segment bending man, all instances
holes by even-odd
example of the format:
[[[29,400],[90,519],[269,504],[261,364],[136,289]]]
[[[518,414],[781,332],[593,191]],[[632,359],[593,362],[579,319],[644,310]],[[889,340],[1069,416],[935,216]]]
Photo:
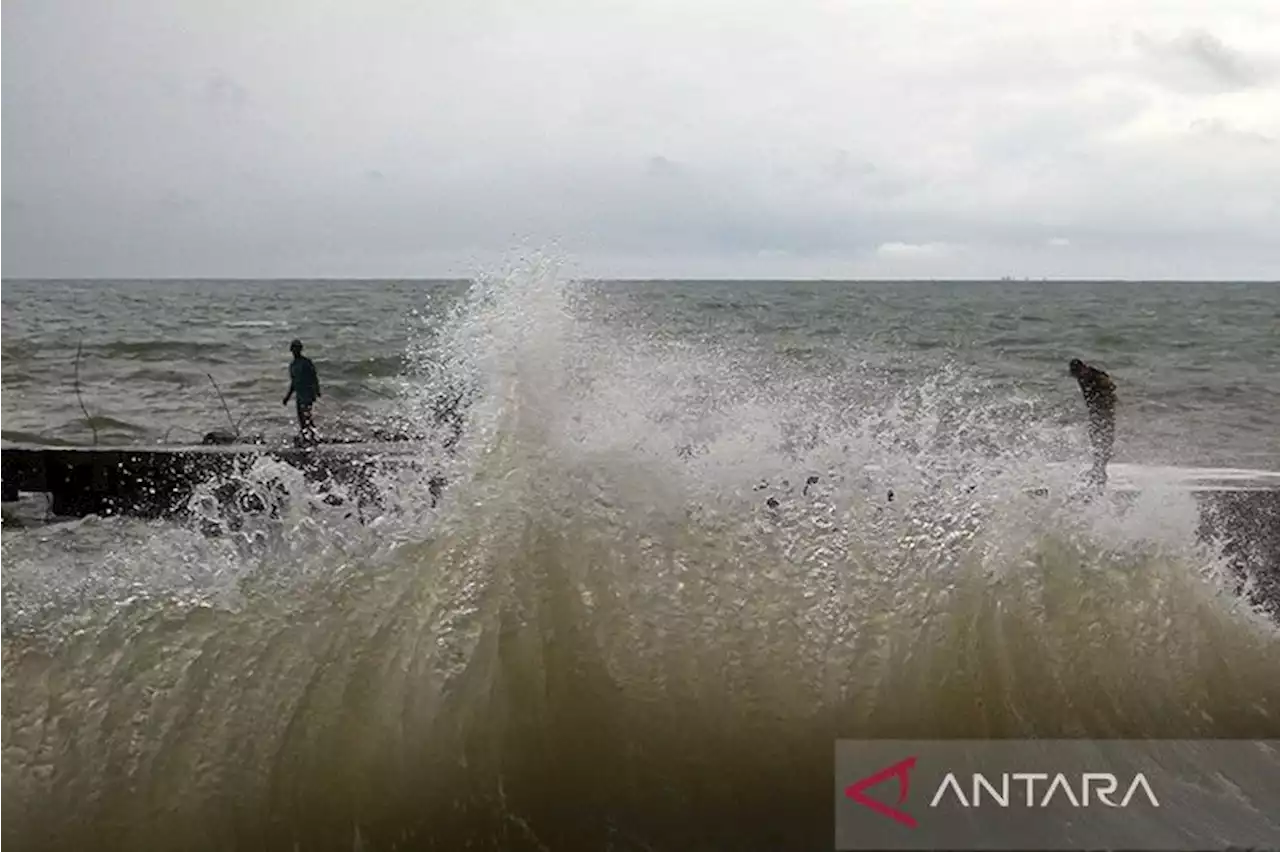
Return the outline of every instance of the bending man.
[[[1106,468],[1111,458],[1115,429],[1116,385],[1106,372],[1086,364],[1079,359],[1071,359],[1068,370],[1079,384],[1088,410],[1089,422],[1089,437],[1093,455],[1093,466],[1089,479],[1099,487],[1105,485],[1107,478]]]

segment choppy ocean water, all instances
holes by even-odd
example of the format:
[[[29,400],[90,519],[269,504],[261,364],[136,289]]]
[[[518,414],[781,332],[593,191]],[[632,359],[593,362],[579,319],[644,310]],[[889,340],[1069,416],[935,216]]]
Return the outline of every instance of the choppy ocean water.
[[[1078,391],[1065,374],[1065,360],[1079,355],[1112,371],[1123,399],[1116,460],[1144,463],[1280,468],[1280,435],[1271,422],[1280,407],[1280,285],[1267,283],[1018,282],[615,282],[593,287],[591,321],[638,336],[717,352],[716,357],[754,361],[759,382],[785,392],[787,383],[816,377],[848,395],[848,404],[866,403],[865,388],[877,390],[872,406],[897,390],[921,389],[946,377],[1012,419],[1069,427],[1080,422]],[[288,434],[293,415],[279,404],[287,384],[288,341],[300,336],[318,366],[326,393],[316,412],[321,424],[337,432],[395,420],[414,348],[467,287],[461,282],[367,281],[10,281],[3,283],[3,427],[7,436],[84,443],[93,439],[74,392],[78,346],[81,396],[103,443],[180,441],[229,424],[214,382],[244,431]]]
[[[387,481],[384,514],[358,520],[328,505],[280,464],[263,461],[248,477],[285,486],[283,511],[209,536],[207,525],[95,518],[4,534],[4,837],[27,849],[830,848],[830,752],[835,737],[1147,736],[1270,737],[1280,735],[1280,631],[1233,592],[1220,551],[1195,536],[1196,507],[1185,491],[1153,485],[1125,504],[1064,498],[1087,459],[1080,396],[1064,367],[1076,355],[1110,370],[1121,390],[1117,463],[1280,469],[1275,416],[1280,409],[1280,288],[1269,284],[572,282],[543,262],[476,282],[4,282],[3,419],[7,439],[92,440],[72,390],[79,346],[81,395],[103,442],[174,440],[227,425],[210,373],[245,430],[287,436],[293,415],[282,406],[290,338],[305,339],[326,391],[316,416],[323,432],[421,423],[440,390],[462,384],[475,390],[464,440],[453,450],[423,447],[452,483],[436,507],[418,477]],[[1049,479],[1049,498],[1029,497],[1026,486]]]

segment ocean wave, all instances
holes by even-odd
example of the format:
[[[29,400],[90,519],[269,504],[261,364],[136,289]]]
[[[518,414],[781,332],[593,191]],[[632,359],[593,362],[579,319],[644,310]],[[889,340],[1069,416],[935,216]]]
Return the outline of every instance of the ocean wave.
[[[1280,706],[1280,632],[1240,597],[1219,553],[1193,538],[1195,507],[1188,494],[1159,492],[1125,505],[1070,498],[1072,472],[1049,466],[1059,435],[1030,423],[1016,436],[964,404],[963,378],[949,373],[905,396],[886,388],[878,406],[850,409],[791,375],[763,387],[744,356],[624,339],[581,318],[592,294],[559,281],[552,263],[481,281],[438,338],[408,355],[425,412],[449,383],[475,389],[461,444],[419,461],[452,483],[436,507],[421,473],[383,482],[384,509],[376,520],[339,517],[291,470],[267,464],[250,474],[285,494],[276,516],[212,539],[175,526],[114,528],[115,545],[73,585],[59,578],[56,559],[12,579],[15,547],[6,536],[5,609],[58,599],[57,618],[5,639],[4,651],[4,837],[25,849],[824,848],[831,844],[831,751],[836,737],[1275,737]],[[1049,480],[1050,497],[1029,497],[1027,483]],[[797,420],[812,428],[802,442],[791,439]]]
[[[211,362],[224,363],[234,360],[240,348],[235,344],[178,340],[135,340],[131,341],[118,341],[87,347],[86,351],[106,359],[121,359],[204,363]]]
[[[318,364],[318,368],[322,368],[324,377],[336,381],[387,378],[397,377],[403,374],[405,367],[404,357],[400,355],[394,356],[379,356],[350,360],[341,360],[327,359]]]

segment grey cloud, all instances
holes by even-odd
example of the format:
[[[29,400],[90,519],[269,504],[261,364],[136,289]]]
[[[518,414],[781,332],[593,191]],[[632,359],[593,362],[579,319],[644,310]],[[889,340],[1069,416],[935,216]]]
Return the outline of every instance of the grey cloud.
[[[659,178],[673,178],[681,176],[683,170],[680,165],[661,155],[656,155],[649,158],[646,167],[649,175]]]
[[[6,275],[463,275],[469,258],[500,252],[517,239],[558,239],[600,271],[743,274],[888,274],[895,263],[944,264],[1005,275],[1014,260],[1062,274],[1114,264],[1129,271],[1197,247],[1204,268],[1225,258],[1236,276],[1278,268],[1275,149],[1245,137],[1274,138],[1275,93],[1240,81],[1265,79],[1266,49],[1151,40],[1140,71],[1163,75],[1173,90],[1150,85],[1103,35],[1131,30],[1104,0],[1070,4],[921,0],[929,15],[906,14],[900,5],[658,0],[621,9],[567,2],[338,5],[322,18],[303,0],[282,0],[237,17],[210,5],[119,0],[110,7],[61,0],[11,0],[3,40]],[[1189,32],[1194,21],[1153,0],[1135,0],[1151,32]],[[1240,37],[1210,14],[1203,26]],[[1233,115],[1214,111],[1229,88]],[[1234,0],[1247,12],[1266,0]]]
[[[1184,86],[1194,88],[1207,87],[1218,90],[1232,90],[1246,88],[1262,83],[1268,77],[1242,52],[1231,48],[1219,38],[1204,29],[1186,31],[1171,39],[1163,40],[1140,33],[1135,34],[1135,42],[1139,48],[1156,62],[1179,66],[1179,70],[1191,71],[1193,76],[1182,75],[1176,79]]]
[[[177,191],[167,191],[160,199],[160,207],[176,213],[182,213],[197,210],[200,205],[199,200],[185,193]]]
[[[1267,146],[1276,145],[1277,137],[1258,132],[1238,129],[1228,122],[1220,118],[1196,119],[1190,124],[1190,131],[1194,134],[1202,135],[1206,137],[1251,145],[1260,145]]]
[[[865,180],[877,173],[875,165],[869,162],[857,160],[849,151],[842,148],[834,151],[821,167],[822,173],[825,178],[834,181],[854,181]]]
[[[202,90],[203,99],[214,106],[237,108],[244,106],[249,101],[249,90],[232,78],[224,74],[218,73],[207,80]]]

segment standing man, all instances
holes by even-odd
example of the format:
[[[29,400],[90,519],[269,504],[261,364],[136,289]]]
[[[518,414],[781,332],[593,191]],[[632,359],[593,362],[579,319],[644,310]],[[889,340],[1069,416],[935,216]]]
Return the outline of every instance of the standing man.
[[[1100,489],[1107,481],[1106,467],[1111,457],[1115,431],[1116,386],[1110,376],[1106,372],[1086,364],[1079,359],[1072,359],[1069,364],[1069,371],[1079,384],[1088,410],[1089,422],[1089,434],[1094,463],[1089,479]]]
[[[314,442],[316,437],[314,424],[312,418],[312,405],[321,395],[320,385],[314,364],[310,359],[302,355],[303,343],[296,338],[290,344],[293,360],[290,365],[291,384],[282,404],[287,405],[291,397],[295,397],[299,426],[304,440]]]

